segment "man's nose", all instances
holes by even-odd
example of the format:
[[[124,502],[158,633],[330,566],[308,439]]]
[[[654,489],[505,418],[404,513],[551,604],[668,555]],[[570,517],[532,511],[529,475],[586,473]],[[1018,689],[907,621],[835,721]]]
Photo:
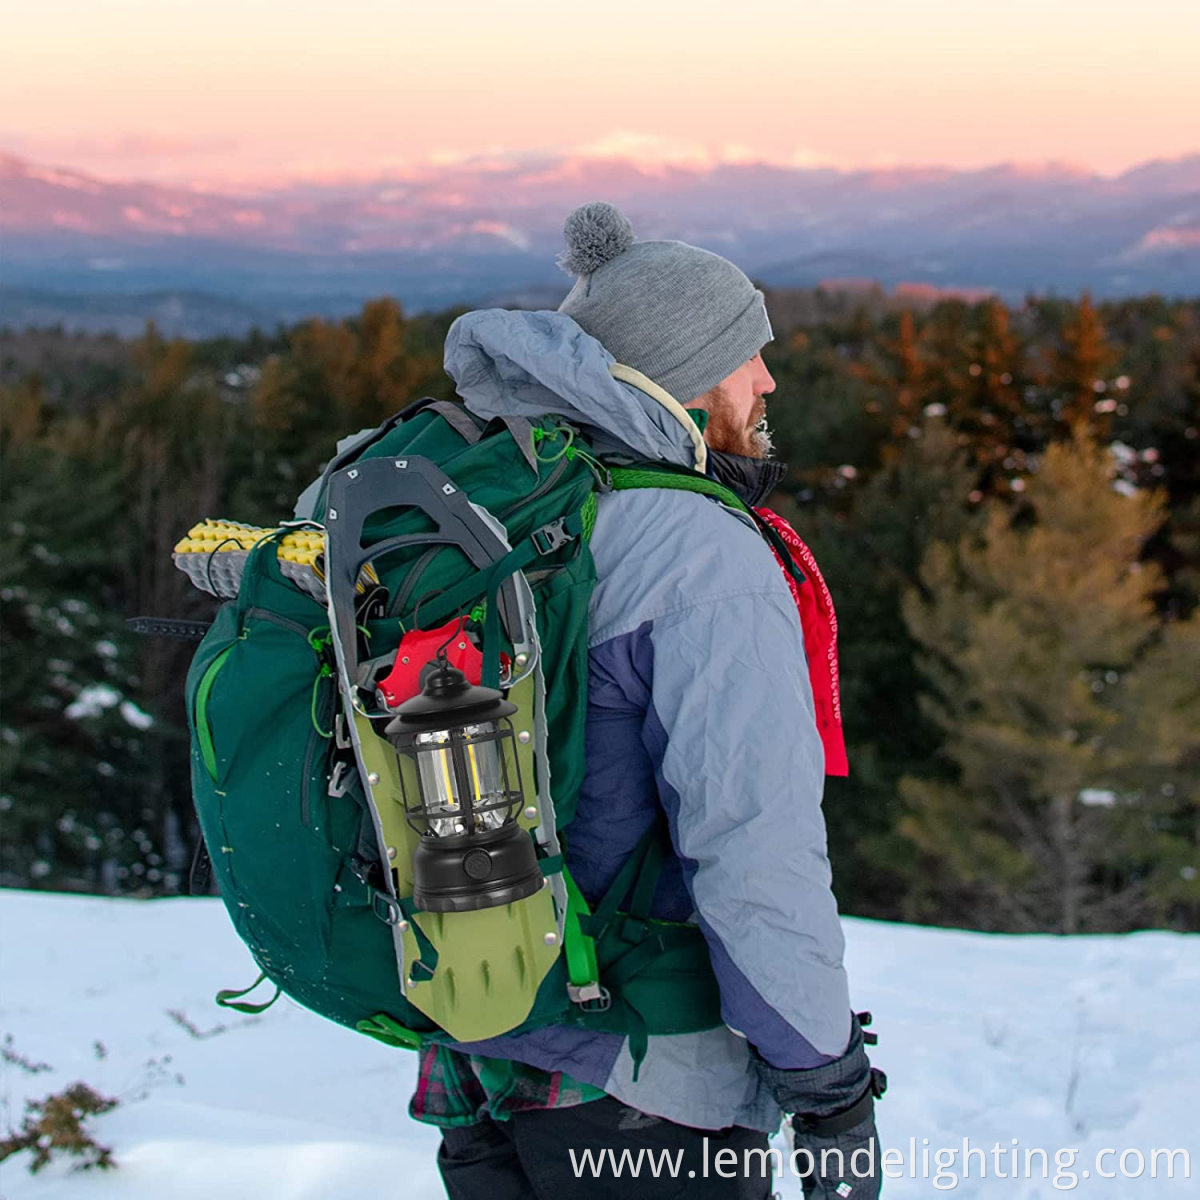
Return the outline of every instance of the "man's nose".
[[[768,395],[775,391],[777,385],[768,369],[763,364],[759,385],[756,389],[757,394],[762,395]]]

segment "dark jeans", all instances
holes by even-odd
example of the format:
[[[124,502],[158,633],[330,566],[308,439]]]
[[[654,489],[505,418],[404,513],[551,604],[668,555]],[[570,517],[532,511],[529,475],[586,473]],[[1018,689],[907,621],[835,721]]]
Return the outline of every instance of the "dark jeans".
[[[739,1127],[716,1131],[696,1129],[645,1114],[607,1097],[572,1107],[519,1112],[503,1123],[488,1119],[471,1126],[444,1130],[437,1160],[450,1200],[643,1200],[661,1200],[685,1196],[690,1200],[767,1200],[771,1193],[770,1169],[765,1155],[744,1156],[745,1150],[766,1150],[767,1134]]]

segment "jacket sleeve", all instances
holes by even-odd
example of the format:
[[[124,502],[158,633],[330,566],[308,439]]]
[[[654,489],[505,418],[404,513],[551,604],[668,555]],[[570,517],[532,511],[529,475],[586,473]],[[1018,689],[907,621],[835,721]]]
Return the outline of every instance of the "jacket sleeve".
[[[844,942],[831,883],[821,802],[824,783],[823,750],[816,727],[799,620],[783,578],[757,575],[655,619],[649,632],[652,646],[651,699],[643,735],[656,769],[659,794],[669,820],[671,836],[719,982],[725,1024],[748,1039],[768,1065],[779,1069],[814,1068],[844,1054],[851,1035],[851,1014],[843,960]]]

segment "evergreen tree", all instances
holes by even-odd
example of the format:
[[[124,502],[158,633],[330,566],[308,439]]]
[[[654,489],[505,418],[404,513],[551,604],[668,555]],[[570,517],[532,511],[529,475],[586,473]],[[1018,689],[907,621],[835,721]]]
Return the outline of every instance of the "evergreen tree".
[[[923,353],[917,329],[917,318],[912,308],[903,308],[894,323],[894,333],[889,321],[869,339],[852,371],[853,375],[866,383],[871,390],[864,407],[868,414],[880,414],[881,419],[873,422],[876,439],[881,442],[878,457],[881,462],[890,463],[902,452],[911,431],[920,425],[926,403],[935,384],[934,374]]]
[[[912,309],[905,309],[900,315],[896,339],[885,343],[885,349],[891,353],[895,366],[895,402],[892,407],[889,433],[893,441],[902,444],[901,439],[906,438],[911,428],[920,423],[927,396],[929,377],[927,366],[921,354],[915,329],[915,318]]]
[[[859,915],[894,916],[917,868],[911,845],[896,836],[898,782],[912,764],[930,760],[940,743],[938,728],[922,713],[918,700],[926,685],[914,666],[915,644],[901,613],[902,595],[919,583],[918,570],[931,540],[956,541],[972,520],[967,499],[975,476],[943,422],[934,418],[905,439],[895,460],[853,491],[846,512],[824,505],[787,510],[790,518],[816,554],[830,588],[837,614],[843,716],[850,764],[850,778],[827,780],[825,810],[840,902]]]
[[[1027,454],[1040,444],[1044,431],[1038,410],[1028,403],[1025,384],[1024,347],[1012,323],[1008,309],[997,300],[988,300],[977,306],[970,344],[970,358],[964,390],[956,396],[950,412],[954,428],[967,435],[970,455],[981,471],[978,485],[985,494],[1008,494],[1014,479],[1020,479],[1027,465]]]
[[[826,810],[842,905],[867,915],[1018,928],[1063,927],[1061,894],[1029,893],[1026,876],[1072,878],[1061,866],[1074,861],[1080,927],[1115,929],[1150,923],[1197,929],[1196,636],[1193,613],[1200,585],[1200,302],[1145,298],[1094,305],[1054,299],[898,308],[894,299],[819,292],[770,295],[777,340],[765,351],[780,386],[769,408],[797,524],[820,558],[838,606],[850,780],[830,780]],[[54,331],[0,332],[0,640],[0,879],[9,884],[149,892],[178,890],[191,819],[181,693],[190,645],[130,637],[122,620],[134,614],[207,618],[215,604],[191,588],[169,562],[173,542],[204,515],[275,524],[342,438],[425,394],[454,394],[440,367],[442,341],[455,312],[409,317],[385,300],[352,319],[188,345],[149,334],[135,343]],[[1094,662],[1066,646],[1064,631],[1095,620],[1083,599],[1049,573],[1091,561],[1102,612],[1139,557],[1104,540],[1110,504],[1143,503],[1147,487],[1162,489],[1171,515],[1143,547],[1138,585],[1154,607],[1129,618],[1145,635],[1132,650],[1099,643]],[[1078,414],[1095,431],[1111,420],[1119,476],[1082,487],[1100,530],[1075,517],[1071,537],[1048,538],[1066,519],[1043,494],[1034,505],[1015,487],[1045,477],[1037,459]],[[1080,670],[1081,714],[1059,745],[1023,706],[1058,707],[1072,668]],[[1040,665],[1034,695],[1003,699],[997,691],[1022,645]],[[903,594],[916,593],[937,636],[929,646],[902,611]],[[1041,584],[1032,588],[995,547],[1021,545]],[[938,553],[930,543],[945,543],[947,587],[925,590]],[[906,810],[897,793],[905,775],[926,793]],[[1037,618],[1015,619],[1010,589]],[[1071,795],[1055,835],[1052,802]],[[982,645],[997,662],[991,677],[978,662]],[[1078,509],[1074,482],[1062,489],[1068,512]],[[942,820],[929,791],[947,789]],[[1046,542],[1019,542],[1039,529]]]
[[[440,354],[410,351],[409,344],[413,331],[400,306],[388,298],[368,302],[358,320],[347,322],[308,321],[291,332],[287,353],[269,357],[251,397],[250,460],[246,464],[233,497],[239,512],[254,512],[258,519],[270,523],[289,516],[295,497],[331,455],[337,439],[378,424],[425,393],[446,397],[454,393],[441,368]]]
[[[114,465],[120,482],[124,535],[116,559],[122,568],[121,615],[210,619],[214,603],[191,587],[173,564],[172,548],[197,520],[223,510],[234,417],[222,401],[210,372],[197,368],[190,343],[162,338],[152,325],[133,348],[132,371],[117,400],[98,417],[94,455]],[[137,778],[126,782],[131,804],[137,801],[138,823],[164,865],[172,891],[181,885],[188,858],[187,835],[192,826],[187,733],[180,685],[195,645],[162,637],[136,638],[138,699],[155,721],[155,733],[145,744],[143,764]]]
[[[939,406],[934,410],[952,415],[959,410],[961,397],[969,391],[971,382],[969,369],[974,357],[974,337],[971,308],[965,302],[956,299],[939,302],[920,328],[920,353],[928,371],[927,403]],[[959,431],[957,441],[960,446],[966,447],[970,439],[965,431]]]
[[[1052,408],[1059,433],[1077,429],[1103,439],[1111,432],[1113,409],[1102,401],[1108,385],[1106,377],[1117,356],[1108,341],[1103,319],[1088,294],[1084,293],[1071,316],[1061,328],[1057,344],[1050,351],[1045,382],[1052,395]]]
[[[123,549],[122,497],[118,472],[97,462],[86,452],[91,439],[83,422],[52,423],[36,381],[20,387],[0,388],[0,632],[3,636],[3,668],[0,672],[0,883],[112,892],[163,877],[140,818],[141,800],[132,789],[144,767],[151,719],[136,702],[136,662],[120,611],[120,556]]]
[[[909,592],[904,609],[909,629],[922,648],[921,667],[937,691],[927,710],[944,734],[944,756],[955,772],[950,780],[912,773],[901,784],[908,810],[899,827],[923,855],[927,884],[915,897],[914,916],[952,900],[959,922],[984,928],[1078,930],[1129,927],[1170,918],[1170,896],[1147,875],[1146,861],[1194,858],[1197,833],[1194,785],[1165,797],[1151,786],[1161,770],[1182,770],[1188,751],[1180,728],[1200,724],[1195,702],[1194,627],[1172,630],[1166,642],[1151,599],[1161,584],[1161,572],[1140,560],[1142,546],[1164,518],[1162,500],[1156,493],[1115,491],[1108,454],[1085,436],[1051,446],[1028,484],[1027,505],[1016,513],[999,501],[989,502],[982,534],[930,545],[921,569],[922,589]]]
[[[777,383],[777,391],[769,406],[769,419],[779,458],[789,464],[788,490],[808,497],[821,492],[826,501],[841,507],[848,495],[847,481],[876,469],[885,430],[881,415],[880,392],[840,350],[844,348],[838,331],[795,332],[783,346],[766,346],[763,355]]]

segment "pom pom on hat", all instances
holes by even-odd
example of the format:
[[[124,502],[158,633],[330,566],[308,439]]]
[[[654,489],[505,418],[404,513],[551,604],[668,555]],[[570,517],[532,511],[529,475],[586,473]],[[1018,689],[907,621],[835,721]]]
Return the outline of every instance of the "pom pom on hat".
[[[568,249],[559,256],[559,265],[566,271],[574,275],[588,275],[625,252],[634,244],[635,236],[631,223],[621,211],[608,202],[592,202],[575,209],[564,222],[564,233]]]
[[[566,250],[559,258],[560,266],[579,277],[558,308],[619,362],[640,371],[684,404],[704,394],[755,355],[773,337],[762,294],[735,264],[712,252],[673,240],[636,240],[629,220],[609,203],[595,202],[578,207],[564,222]]]

